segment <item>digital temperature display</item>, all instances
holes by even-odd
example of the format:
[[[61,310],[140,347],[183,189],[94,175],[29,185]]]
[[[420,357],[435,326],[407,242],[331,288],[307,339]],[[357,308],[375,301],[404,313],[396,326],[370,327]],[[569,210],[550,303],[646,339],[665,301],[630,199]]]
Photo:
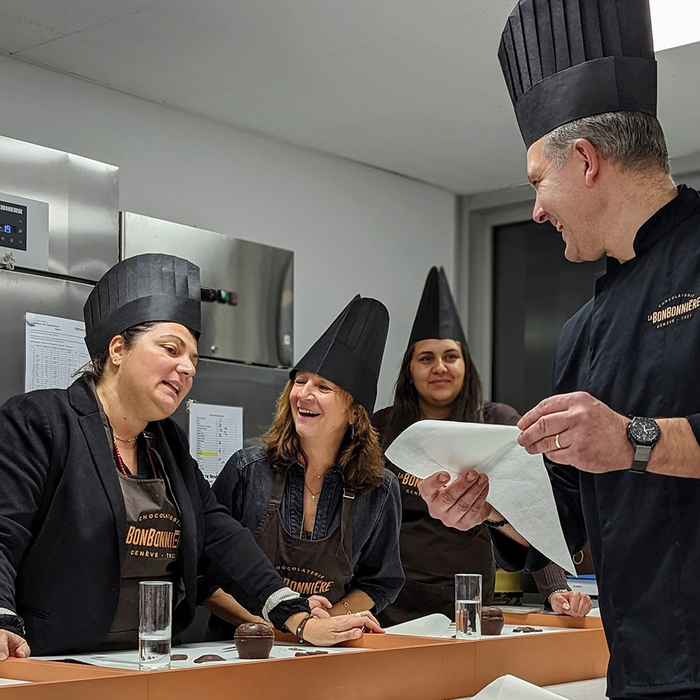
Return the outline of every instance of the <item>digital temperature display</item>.
[[[23,251],[27,251],[27,238],[26,234],[27,224],[27,207],[20,204],[2,201],[0,201],[0,247],[11,248]]]

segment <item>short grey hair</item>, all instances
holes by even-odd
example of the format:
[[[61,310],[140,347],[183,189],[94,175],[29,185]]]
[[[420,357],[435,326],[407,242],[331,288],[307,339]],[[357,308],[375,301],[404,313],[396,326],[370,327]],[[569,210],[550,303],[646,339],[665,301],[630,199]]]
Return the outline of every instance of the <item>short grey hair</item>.
[[[671,173],[667,147],[662,127],[656,117],[640,112],[610,112],[573,121],[558,127],[544,136],[543,149],[545,155],[552,159],[556,168],[560,168],[568,162],[574,142],[582,138],[588,140],[604,157],[613,160],[623,168],[637,171],[658,169],[667,174]]]

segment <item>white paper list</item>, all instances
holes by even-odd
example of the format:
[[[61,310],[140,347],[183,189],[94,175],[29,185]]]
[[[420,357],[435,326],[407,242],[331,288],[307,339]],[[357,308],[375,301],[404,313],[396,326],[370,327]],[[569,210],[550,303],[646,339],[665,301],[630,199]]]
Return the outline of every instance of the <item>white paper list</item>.
[[[195,403],[191,404],[189,411],[189,424],[190,450],[191,454],[197,461],[201,471],[210,484],[214,482],[228,460],[234,453],[243,447],[243,407],[234,407]]]
[[[85,322],[75,320],[26,312],[25,317],[25,391],[56,388],[65,389],[75,380],[74,373],[91,360],[85,344]]]

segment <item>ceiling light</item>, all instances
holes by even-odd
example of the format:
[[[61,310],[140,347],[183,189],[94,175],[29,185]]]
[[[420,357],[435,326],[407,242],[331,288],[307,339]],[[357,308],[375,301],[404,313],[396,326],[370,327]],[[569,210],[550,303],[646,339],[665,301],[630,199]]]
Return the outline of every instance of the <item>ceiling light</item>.
[[[696,0],[650,0],[653,34],[655,51],[660,51],[700,41],[700,2]]]

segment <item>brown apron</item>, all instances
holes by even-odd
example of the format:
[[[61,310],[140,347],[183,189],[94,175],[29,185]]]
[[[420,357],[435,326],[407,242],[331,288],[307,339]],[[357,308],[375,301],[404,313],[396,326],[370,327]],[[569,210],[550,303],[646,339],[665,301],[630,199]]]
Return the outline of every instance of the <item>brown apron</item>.
[[[486,526],[480,526],[464,532],[446,526],[429,515],[428,509],[418,490],[421,479],[406,473],[387,461],[385,465],[398,475],[401,493],[403,520],[400,537],[401,558],[406,578],[404,586],[395,602],[384,610],[378,617],[381,625],[388,626],[433,613],[442,613],[454,620],[454,573],[480,573],[482,577],[482,599],[486,605],[492,601],[495,582],[495,571],[491,540]]]
[[[127,518],[127,527],[123,553],[119,602],[111,629],[100,649],[135,647],[138,641],[139,608],[138,603],[139,580],[166,580],[175,581],[178,575],[178,559],[181,525],[179,513],[168,495],[164,480],[157,478],[146,479],[128,477],[117,471],[124,500]]]
[[[346,594],[345,585],[353,578],[352,553],[353,526],[352,519],[352,506],[355,495],[353,489],[345,488],[343,494],[340,527],[323,539],[310,540],[294,537],[283,528],[280,509],[287,473],[287,469],[276,472],[269,503],[256,540],[289,587],[301,595],[308,596],[316,594],[325,596],[333,605]]]

